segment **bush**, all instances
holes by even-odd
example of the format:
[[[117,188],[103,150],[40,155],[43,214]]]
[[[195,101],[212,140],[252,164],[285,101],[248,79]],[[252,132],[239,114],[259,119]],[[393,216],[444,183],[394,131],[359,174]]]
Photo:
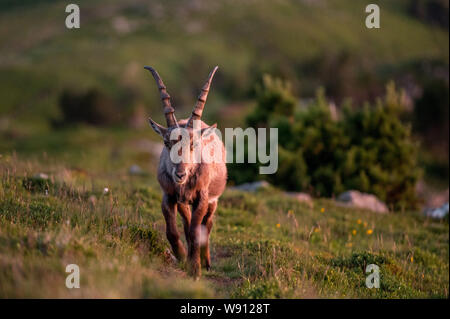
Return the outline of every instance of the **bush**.
[[[291,93],[291,85],[287,82],[283,82],[281,79],[273,78],[268,75],[264,75],[263,78],[262,85],[256,86],[257,102],[257,107],[255,111],[247,117],[247,122],[249,126],[258,127],[264,127],[268,122],[270,117],[276,116],[289,117],[293,115],[296,102],[295,98]]]
[[[279,167],[277,173],[272,175],[265,175],[267,180],[271,183],[275,185],[282,185],[285,189],[294,191],[300,189],[307,189],[310,183],[310,179],[307,173],[307,169],[306,164],[303,159],[303,155],[301,150],[293,151],[292,152],[287,150],[282,147],[279,147],[279,163],[283,163]]]
[[[319,196],[334,196],[348,189],[354,189],[374,194],[396,208],[411,208],[416,206],[415,185],[419,176],[416,160],[416,146],[411,138],[410,129],[399,120],[399,113],[402,109],[402,100],[394,85],[390,83],[386,98],[378,101],[375,106],[366,106],[353,111],[348,107],[338,116],[330,111],[323,90],[319,90],[313,103],[299,111],[295,111],[295,100],[290,93],[288,84],[265,77],[264,88],[259,91],[258,104],[253,113],[248,116],[247,122],[250,126],[267,127],[279,127],[279,169],[274,175],[258,175],[256,169],[246,170],[242,166],[238,172],[234,172],[234,166],[230,166],[230,179],[237,175],[241,177],[239,182],[249,181],[262,178],[284,189],[296,191],[308,191]],[[249,178],[242,181],[242,177]]]
[[[113,124],[118,122],[118,110],[111,98],[110,98],[102,92],[96,89],[91,89],[86,92],[81,93],[65,90],[61,94],[59,100],[59,107],[61,112],[62,118],[60,121],[56,121],[53,123],[57,126],[74,123],[85,123],[100,126]]]
[[[449,85],[442,80],[435,80],[425,84],[422,96],[416,101],[414,112],[414,131],[420,134],[426,144],[428,149],[437,150],[434,152],[443,154],[446,159],[448,159],[449,145]]]
[[[411,137],[410,128],[404,125],[399,119],[395,108],[388,107],[383,101],[379,101],[376,107],[372,108],[367,106],[357,112],[346,112],[345,117],[342,122],[345,134],[350,137],[350,148],[346,155],[342,177],[348,189],[356,189],[377,195],[380,199],[397,208],[411,208],[417,206],[417,199],[415,193],[415,186],[419,176],[419,171],[417,165],[417,148]]]
[[[449,4],[447,0],[410,0],[409,9],[410,13],[415,17],[424,22],[427,23],[440,26],[440,27],[448,29],[449,25]]]

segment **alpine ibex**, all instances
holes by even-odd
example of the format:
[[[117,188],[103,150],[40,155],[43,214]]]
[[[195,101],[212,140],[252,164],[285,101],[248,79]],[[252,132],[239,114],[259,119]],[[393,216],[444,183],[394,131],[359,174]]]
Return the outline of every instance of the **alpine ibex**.
[[[214,132],[216,125],[208,126],[201,119],[202,114],[213,77],[218,67],[216,66],[210,74],[202,89],[195,106],[189,119],[177,121],[174,114],[174,109],[171,105],[171,99],[159,74],[151,67],[144,67],[152,73],[158,87],[163,106],[167,125],[167,129],[149,118],[150,126],[163,138],[165,146],[160,156],[158,171],[158,181],[163,191],[162,210],[166,224],[166,234],[175,256],[181,261],[186,260],[186,252],[176,226],[176,214],[178,210],[183,220],[185,236],[188,246],[188,268],[193,276],[197,278],[201,275],[201,262],[209,271],[211,264],[209,246],[209,237],[218,200],[226,187],[227,173],[225,161],[226,156],[224,145],[221,140]],[[177,163],[171,159],[171,148],[181,140],[170,136],[173,130],[184,128],[190,143],[187,154],[187,159]],[[193,160],[193,151],[198,135],[201,135],[200,142],[202,148],[207,146],[211,150],[220,152],[221,160],[212,162],[197,162]]]

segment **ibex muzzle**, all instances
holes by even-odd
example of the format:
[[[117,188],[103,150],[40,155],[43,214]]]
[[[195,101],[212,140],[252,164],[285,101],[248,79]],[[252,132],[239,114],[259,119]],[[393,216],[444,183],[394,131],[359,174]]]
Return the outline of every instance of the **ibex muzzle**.
[[[186,251],[179,235],[176,225],[176,214],[178,210],[183,219],[184,230],[188,247],[189,270],[194,277],[199,277],[201,273],[201,261],[209,271],[211,265],[209,247],[209,237],[218,200],[226,186],[227,175],[225,147],[214,131],[217,125],[209,126],[200,120],[202,115],[213,77],[218,68],[217,65],[210,74],[198,97],[196,104],[189,118],[181,121],[176,120],[170,97],[160,76],[152,67],[144,67],[152,73],[159,90],[167,125],[166,128],[149,118],[150,126],[163,138],[165,146],[161,154],[158,171],[158,180],[163,191],[162,211],[166,222],[166,234],[175,255],[179,260],[184,260],[186,256]],[[185,156],[183,161],[175,162],[171,160],[171,150],[177,143],[181,143],[181,137],[173,138],[181,127],[188,136],[189,152]],[[201,147],[207,147],[214,152],[219,152],[219,160],[211,162],[197,162],[193,160],[195,143],[201,143]],[[202,138],[196,139],[199,134]]]

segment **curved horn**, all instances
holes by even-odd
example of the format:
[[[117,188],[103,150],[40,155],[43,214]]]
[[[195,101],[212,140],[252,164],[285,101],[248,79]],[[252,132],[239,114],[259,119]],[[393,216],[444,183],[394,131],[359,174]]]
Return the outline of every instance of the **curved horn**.
[[[188,121],[186,125],[186,127],[192,125],[193,120],[197,120],[201,119],[201,118],[206,101],[209,91],[212,80],[213,77],[219,66],[215,66],[213,70],[210,73],[208,77],[207,81],[202,88],[200,93],[196,104]]]
[[[152,74],[155,80],[157,85],[160,92],[160,95],[164,109],[164,112],[167,124],[168,127],[177,126],[178,126],[178,124],[174,114],[174,109],[171,105],[170,95],[169,95],[163,82],[161,78],[155,69],[149,66],[145,66],[144,68],[150,71]]]

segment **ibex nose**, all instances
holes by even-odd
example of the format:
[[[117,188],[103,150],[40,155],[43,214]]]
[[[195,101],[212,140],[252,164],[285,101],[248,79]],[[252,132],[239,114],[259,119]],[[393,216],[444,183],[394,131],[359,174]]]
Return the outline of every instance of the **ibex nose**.
[[[184,171],[180,172],[175,172],[176,177],[180,179],[180,180],[184,178],[186,176],[186,172]]]

